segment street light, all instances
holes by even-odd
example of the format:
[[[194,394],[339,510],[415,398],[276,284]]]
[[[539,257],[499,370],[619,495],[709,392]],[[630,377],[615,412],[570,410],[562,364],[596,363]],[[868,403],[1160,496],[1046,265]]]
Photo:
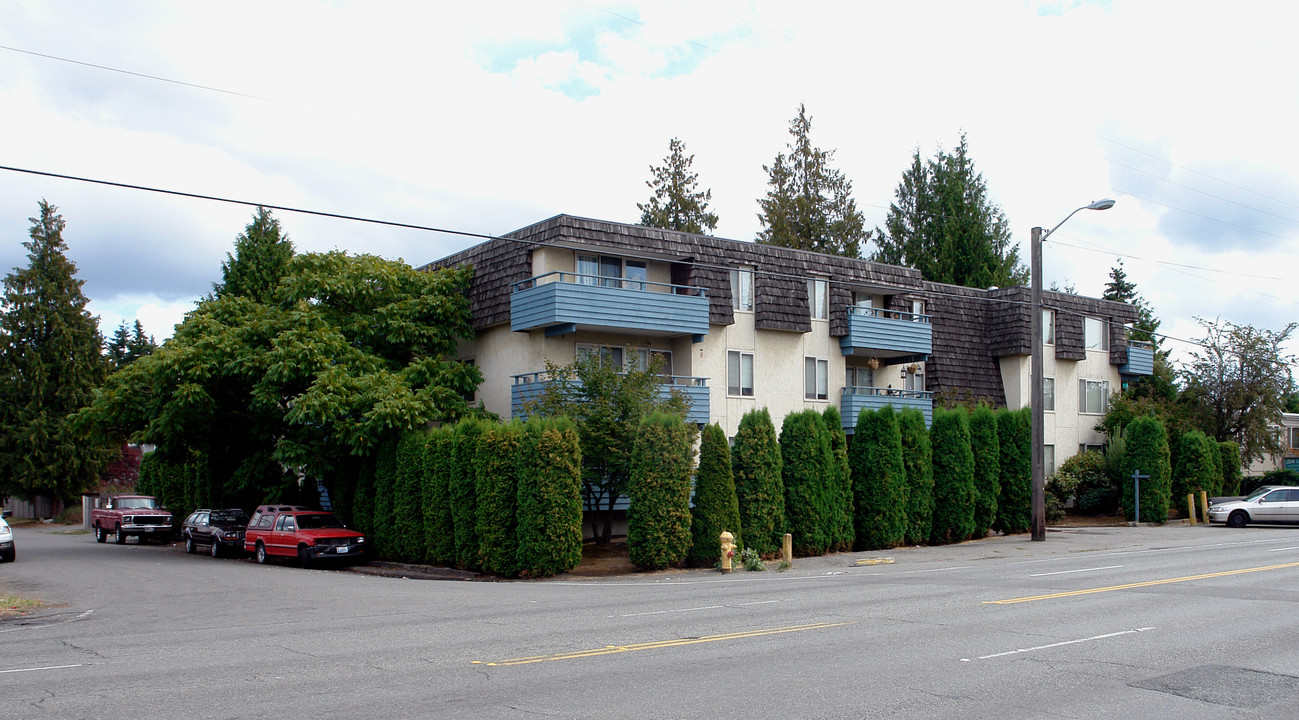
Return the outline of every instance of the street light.
[[[1032,227],[1031,240],[1031,298],[1032,302],[1030,383],[1031,387],[1031,430],[1032,436],[1031,459],[1031,541],[1044,541],[1046,535],[1045,512],[1044,441],[1043,339],[1042,334],[1042,258],[1041,243],[1080,210],[1105,210],[1113,207],[1115,201],[1111,199],[1101,199],[1074,210],[1049,231],[1043,232],[1041,227]]]

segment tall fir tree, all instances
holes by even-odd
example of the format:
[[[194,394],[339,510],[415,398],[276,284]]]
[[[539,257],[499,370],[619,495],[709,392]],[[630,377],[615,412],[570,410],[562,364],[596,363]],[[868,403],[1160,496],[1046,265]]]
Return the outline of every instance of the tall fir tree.
[[[951,153],[940,148],[933,160],[922,161],[917,150],[897,189],[886,222],[887,233],[878,236],[876,250],[870,258],[875,261],[918,268],[926,280],[980,288],[1026,284],[1029,278],[1011,238],[1009,224],[1000,208],[989,200],[986,183],[969,156],[966,136],[962,132],[959,145]]]
[[[694,155],[686,155],[684,143],[674,137],[669,144],[669,153],[662,166],[651,166],[652,179],[645,182],[655,192],[647,203],[636,205],[641,211],[640,225],[700,234],[715,230],[719,217],[707,209],[711,198],[711,190],[699,191],[698,186],[698,174],[691,171]]]
[[[271,303],[274,291],[280,280],[288,271],[288,264],[294,254],[294,248],[287,235],[283,235],[279,221],[265,207],[258,207],[252,220],[237,238],[234,254],[227,253],[227,259],[222,264],[222,282],[214,285],[214,295],[219,298],[228,295],[242,296],[263,303]]]
[[[758,202],[762,211],[758,217],[764,228],[757,238],[762,243],[859,258],[862,243],[871,239],[864,227],[864,218],[852,197],[852,185],[842,172],[829,166],[834,152],[813,146],[810,139],[811,119],[801,103],[797,115],[791,122],[789,131],[793,139],[788,146],[788,153],[779,153],[771,165],[763,167],[769,176],[767,196]]]
[[[1130,304],[1137,310],[1137,319],[1132,325],[1131,339],[1152,344],[1162,362],[1166,362],[1169,351],[1162,349],[1162,336],[1157,333],[1162,321],[1155,317],[1153,309],[1145,298],[1138,293],[1136,284],[1129,280],[1120,257],[1115,266],[1111,268],[1102,298]]]
[[[86,308],[88,302],[62,236],[66,224],[55,206],[41,200],[39,218],[31,218],[30,240],[24,244],[28,251],[29,266],[14,269],[4,280],[4,304],[0,319],[0,437],[0,494],[28,497],[42,493],[67,500],[95,485],[103,468],[118,454],[118,442],[105,444],[89,437],[85,430],[70,422],[68,416],[86,405],[108,372],[97,320]]]

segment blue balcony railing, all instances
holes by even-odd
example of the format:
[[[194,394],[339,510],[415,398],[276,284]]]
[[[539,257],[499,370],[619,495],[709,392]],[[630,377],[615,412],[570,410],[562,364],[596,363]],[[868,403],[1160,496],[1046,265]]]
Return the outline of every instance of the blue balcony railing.
[[[661,376],[662,382],[660,386],[660,397],[667,397],[674,389],[683,394],[688,403],[686,421],[695,424],[707,424],[710,420],[710,398],[709,389],[706,377],[674,376]],[[539,396],[552,381],[544,370],[512,376],[511,397],[511,413],[513,418],[527,419],[527,406]]]
[[[544,328],[548,335],[568,334],[579,329],[626,331],[657,336],[704,335],[708,333],[709,301],[704,290],[698,287],[553,271],[515,284],[511,288],[511,330],[526,331]]]
[[[1154,370],[1154,346],[1148,343],[1137,341],[1129,341],[1127,362],[1120,366],[1119,370],[1122,375],[1152,375]]]
[[[890,405],[897,411],[914,408],[920,410],[924,416],[926,427],[932,423],[933,392],[925,391],[857,386],[845,386],[841,393],[840,410],[843,427],[846,433],[853,433],[861,410],[877,410]]]
[[[848,311],[848,334],[839,339],[843,355],[868,355],[885,358],[926,356],[932,353],[932,327],[930,316],[862,306],[849,306]]]

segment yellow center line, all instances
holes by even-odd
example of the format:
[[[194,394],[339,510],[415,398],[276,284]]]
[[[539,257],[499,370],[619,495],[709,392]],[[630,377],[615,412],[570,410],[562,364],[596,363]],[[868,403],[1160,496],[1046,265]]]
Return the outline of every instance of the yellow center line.
[[[568,660],[635,651],[685,646],[696,644],[740,639],[841,626],[854,624],[850,622],[838,622],[834,623],[821,623],[732,633],[717,635],[649,642],[637,644],[613,646],[556,654],[516,658],[492,662],[473,661],[473,664],[482,664],[488,666],[509,666],[559,660]]]
[[[1281,564],[1171,578],[1095,588],[992,601],[984,601],[983,604],[997,604],[1001,605],[1052,599],[1129,589],[1220,577],[1287,568],[1299,567],[1299,562]]]

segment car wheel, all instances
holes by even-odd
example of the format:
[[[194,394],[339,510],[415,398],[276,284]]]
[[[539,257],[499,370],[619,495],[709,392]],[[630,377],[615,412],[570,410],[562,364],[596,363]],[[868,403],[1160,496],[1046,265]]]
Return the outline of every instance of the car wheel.
[[[126,540],[126,536],[122,532],[120,525],[115,527],[115,543],[120,545],[125,544]]]
[[[267,561],[267,555],[265,547],[263,543],[259,541],[256,545],[255,552],[255,559],[258,564],[265,564]]]
[[[308,549],[304,546],[300,546],[298,549],[298,558],[301,567],[305,569],[310,567],[311,561]]]
[[[185,552],[188,554],[193,554],[195,551],[195,546],[192,537],[187,535],[185,538]]]
[[[1229,527],[1236,528],[1244,528],[1248,521],[1248,516],[1246,512],[1242,510],[1238,510],[1231,513],[1228,518],[1226,523]]]
[[[220,550],[221,546],[220,542],[214,538],[211,545],[211,556],[214,558],[219,558],[221,554]]]
[[[104,530],[100,524],[96,523],[95,528],[95,538],[96,542],[101,543],[105,543],[107,538],[107,534]]]
[[[14,562],[16,558],[16,549],[6,554],[0,556],[0,561],[9,562]]]

